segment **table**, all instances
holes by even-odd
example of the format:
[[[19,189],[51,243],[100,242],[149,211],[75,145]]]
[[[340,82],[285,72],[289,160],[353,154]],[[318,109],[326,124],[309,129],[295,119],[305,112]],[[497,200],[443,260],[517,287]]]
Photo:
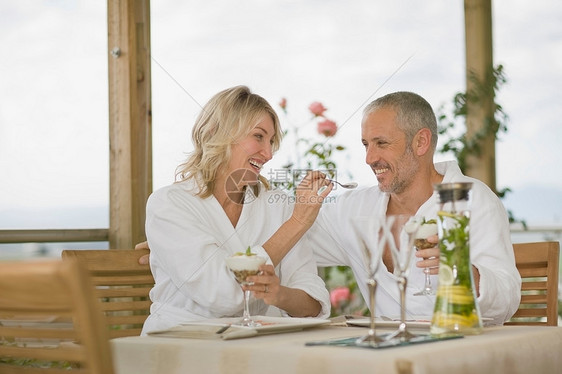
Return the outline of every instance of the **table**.
[[[366,328],[334,326],[321,326],[298,332],[267,335],[235,340],[218,340],[153,337],[132,337],[118,338],[111,341],[117,374],[149,374],[222,373],[235,374],[240,373],[279,374],[296,373],[300,374],[363,373],[408,373],[417,374],[455,373],[510,373],[562,373],[562,327],[524,326],[500,326],[485,328],[483,334],[456,339],[384,349],[370,349],[353,347],[305,346],[306,342],[356,336],[366,333]],[[378,329],[381,333],[388,330]]]

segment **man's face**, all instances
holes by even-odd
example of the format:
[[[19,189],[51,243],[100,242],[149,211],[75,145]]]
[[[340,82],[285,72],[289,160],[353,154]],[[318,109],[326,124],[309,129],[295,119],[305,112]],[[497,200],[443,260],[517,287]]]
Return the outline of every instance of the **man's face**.
[[[381,191],[395,194],[399,194],[403,192],[410,186],[419,167],[418,160],[414,157],[411,144],[406,144],[406,138],[405,133],[398,128],[396,121],[396,112],[390,108],[381,108],[371,113],[363,119],[362,126],[362,142],[366,150],[366,162],[371,168],[375,174],[379,184]]]

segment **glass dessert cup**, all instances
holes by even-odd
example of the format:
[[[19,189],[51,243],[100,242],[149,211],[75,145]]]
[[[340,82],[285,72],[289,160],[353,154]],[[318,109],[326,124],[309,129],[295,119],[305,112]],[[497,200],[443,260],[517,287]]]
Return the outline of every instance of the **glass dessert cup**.
[[[371,346],[376,347],[381,343],[386,340],[376,334],[375,317],[375,299],[377,283],[375,277],[375,275],[381,263],[381,259],[383,250],[379,245],[379,225],[377,220],[372,217],[353,217],[352,224],[354,229],[364,256],[364,263],[367,274],[367,284],[369,292],[369,299],[370,321],[368,333],[355,341],[355,344],[361,346]]]
[[[408,215],[389,215],[382,221],[382,229],[383,233],[382,238],[383,248],[385,246],[390,249],[394,266],[394,273],[398,278],[397,282],[400,293],[400,302],[401,306],[400,317],[400,324],[397,330],[386,337],[386,340],[408,341],[418,335],[408,332],[406,321],[406,299],[407,279],[413,254],[414,244],[414,239],[419,228],[421,220],[416,217]]]
[[[417,251],[423,249],[433,248],[437,244],[428,242],[426,238],[439,234],[438,233],[437,223],[422,223],[414,241],[414,247]],[[431,284],[430,273],[430,269],[431,268],[427,267],[423,270],[425,279],[424,286],[422,290],[414,294],[414,296],[435,295],[435,291],[433,289]]]
[[[266,263],[266,259],[267,258],[255,255],[236,254],[225,259],[227,266],[234,275],[236,280],[241,287],[244,294],[244,310],[242,319],[233,325],[252,327],[262,326],[261,324],[253,320],[250,315],[249,308],[249,302],[251,291],[243,288],[247,286],[253,285],[253,282],[248,282],[246,277],[257,275],[260,273],[259,267]]]

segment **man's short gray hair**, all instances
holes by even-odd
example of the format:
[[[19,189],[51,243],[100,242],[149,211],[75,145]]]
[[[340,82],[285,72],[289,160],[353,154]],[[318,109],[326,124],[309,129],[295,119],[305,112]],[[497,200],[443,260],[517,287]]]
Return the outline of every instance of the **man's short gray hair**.
[[[430,104],[421,96],[411,92],[401,91],[388,94],[376,99],[366,106],[363,112],[364,118],[374,111],[384,108],[391,108],[396,110],[398,127],[405,133],[407,142],[411,143],[416,133],[423,128],[428,128],[431,132],[431,144],[434,151],[436,147],[438,137],[436,116]]]

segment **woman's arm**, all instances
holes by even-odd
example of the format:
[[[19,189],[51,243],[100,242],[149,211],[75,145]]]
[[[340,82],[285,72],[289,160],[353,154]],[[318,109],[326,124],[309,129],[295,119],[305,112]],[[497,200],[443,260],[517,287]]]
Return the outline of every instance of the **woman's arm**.
[[[295,207],[292,215],[263,245],[264,248],[275,266],[280,262],[291,249],[302,237],[313,224],[322,205],[322,201],[331,191],[334,186],[330,183],[325,181],[325,175],[317,171],[308,173],[297,189],[297,193],[295,199]],[[135,249],[150,249],[147,241],[136,244]],[[139,258],[139,264],[149,264],[149,256],[146,255]],[[318,190],[323,186],[328,186],[319,196]]]
[[[313,224],[318,214],[324,199],[331,191],[333,187],[331,183],[326,181],[324,174],[318,171],[309,172],[297,188],[293,213],[290,218],[281,225],[281,226],[263,245],[275,267],[302,237]],[[319,195],[318,191],[323,186],[327,187]]]

